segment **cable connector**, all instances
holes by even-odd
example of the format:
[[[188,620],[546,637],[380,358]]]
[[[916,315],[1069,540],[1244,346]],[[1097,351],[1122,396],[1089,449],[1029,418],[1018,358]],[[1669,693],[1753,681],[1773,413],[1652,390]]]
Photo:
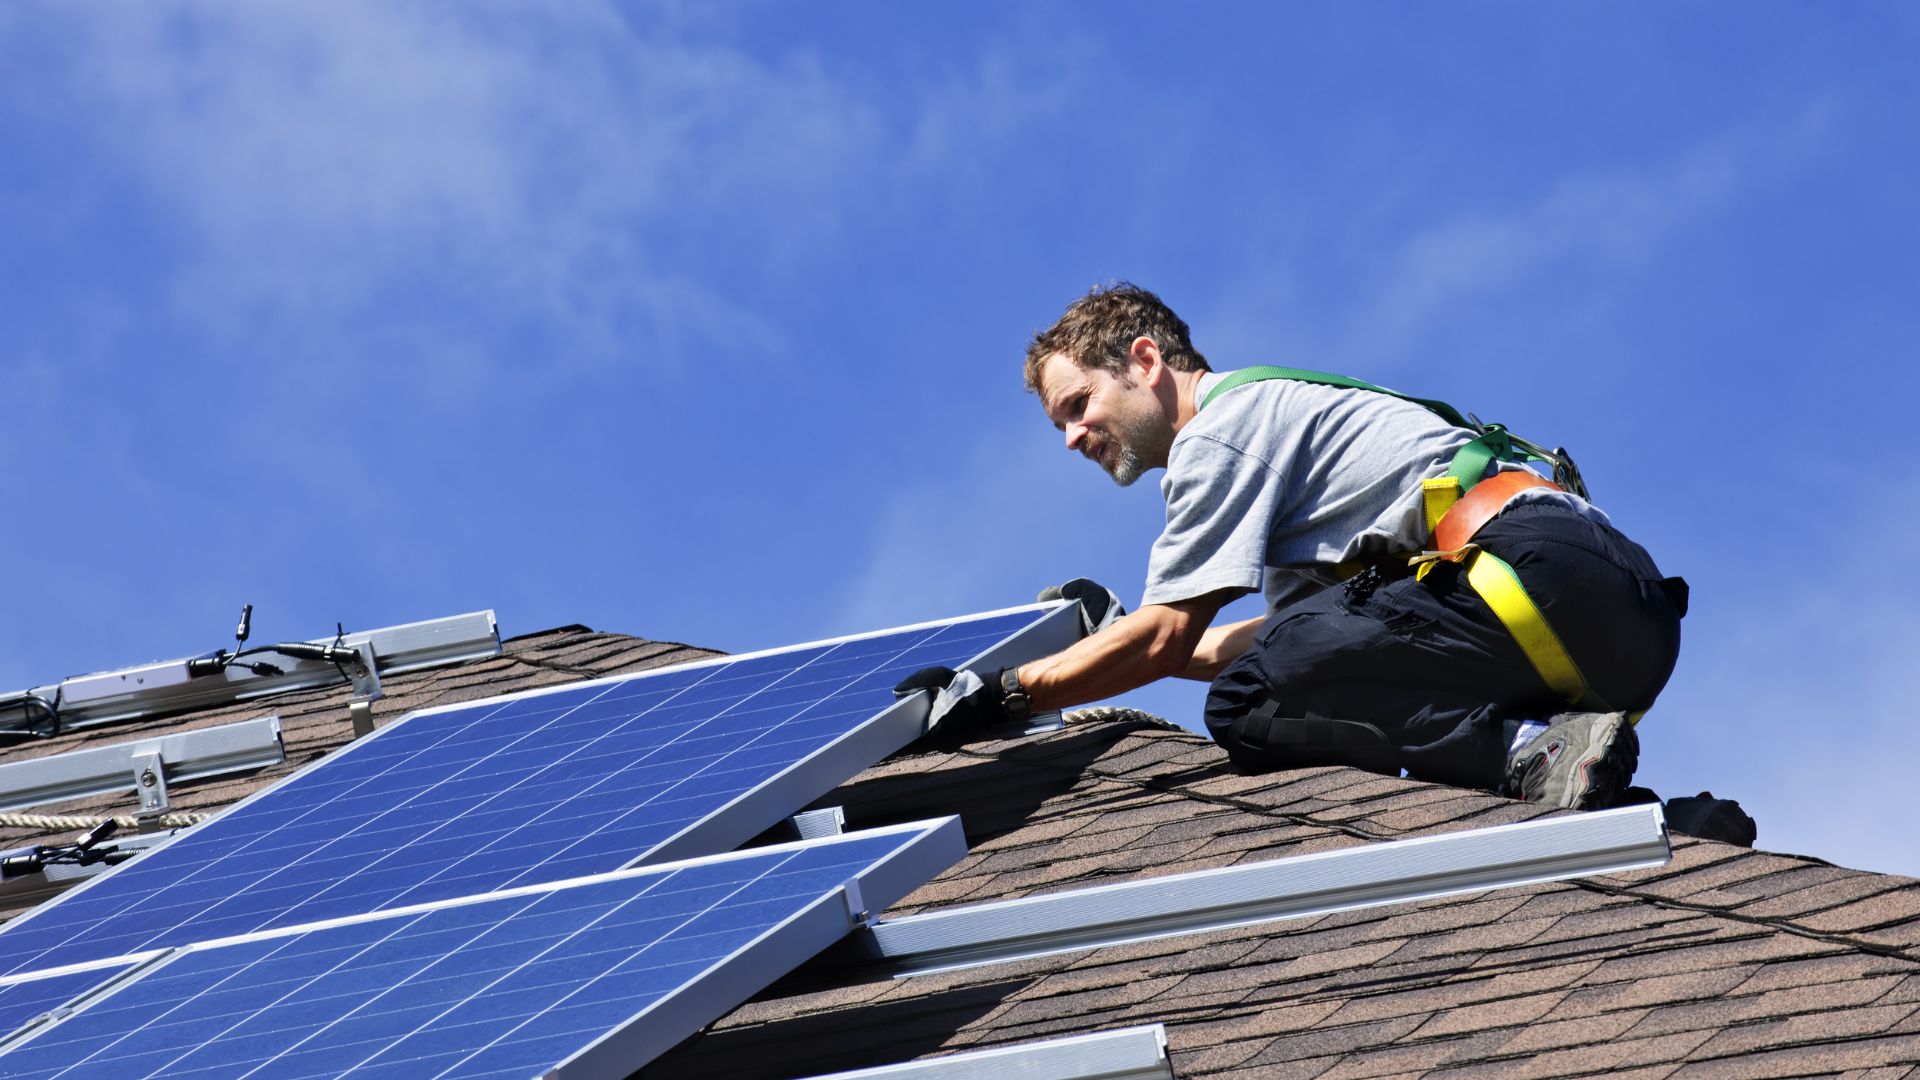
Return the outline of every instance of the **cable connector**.
[[[220,674],[231,664],[236,654],[223,649],[202,656],[187,659],[186,668],[189,677],[195,678]]]
[[[123,852],[115,845],[99,846],[114,834],[118,826],[114,820],[108,819],[95,826],[70,845],[37,845],[19,850],[0,859],[0,878],[13,878],[41,872],[48,865],[60,864],[85,866],[100,863],[117,864],[133,857],[133,852]]]
[[[339,664],[358,662],[359,656],[357,649],[339,644],[318,645],[305,642],[291,642],[262,647],[262,651],[272,651],[291,658]]]

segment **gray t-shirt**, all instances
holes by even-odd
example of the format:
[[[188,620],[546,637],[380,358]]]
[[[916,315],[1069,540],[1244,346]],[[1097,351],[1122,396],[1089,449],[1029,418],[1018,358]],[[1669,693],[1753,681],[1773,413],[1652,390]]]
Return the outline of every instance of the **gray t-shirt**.
[[[1375,392],[1276,379],[1239,386],[1211,402],[1181,429],[1172,445],[1162,490],[1166,503],[1166,526],[1151,551],[1143,604],[1170,603],[1226,589],[1264,592],[1270,613],[1339,580],[1334,567],[1349,560],[1418,552],[1427,540],[1421,480],[1444,474],[1455,452],[1474,436],[1468,431],[1448,424],[1423,406]],[[1602,520],[1605,516],[1569,494],[1548,493]],[[1204,375],[1197,391],[1203,400],[1223,373]]]

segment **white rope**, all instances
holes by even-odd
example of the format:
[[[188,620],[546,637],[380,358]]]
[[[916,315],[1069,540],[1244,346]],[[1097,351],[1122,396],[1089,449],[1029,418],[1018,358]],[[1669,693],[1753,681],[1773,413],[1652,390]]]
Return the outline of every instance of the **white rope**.
[[[1069,723],[1099,723],[1132,722],[1148,724],[1172,730],[1185,730],[1178,725],[1156,715],[1137,709],[1118,706],[1095,706],[1064,712],[1063,717]]]
[[[91,829],[109,819],[101,817],[35,814],[0,812],[0,826],[46,830]],[[164,827],[181,827],[193,825],[210,818],[212,814],[201,812],[179,812],[162,815],[158,823]],[[111,818],[120,828],[137,828],[141,822],[139,818],[130,815]]]

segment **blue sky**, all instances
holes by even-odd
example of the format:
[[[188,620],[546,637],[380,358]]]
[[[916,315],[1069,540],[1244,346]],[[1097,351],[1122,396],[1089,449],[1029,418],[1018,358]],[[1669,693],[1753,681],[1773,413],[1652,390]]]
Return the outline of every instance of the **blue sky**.
[[[1679,672],[1643,729],[1642,781],[1671,797],[1708,788],[1753,810],[1764,847],[1920,874],[1920,837],[1902,825],[1916,740],[1911,682],[1920,604],[1904,551],[1920,527],[1920,460],[1910,440],[1916,392],[1920,15],[1901,3],[1312,5],[998,4],[388,4],[328,2],[0,8],[0,340],[10,601],[0,625],[0,687],[220,647],[247,602],[260,639],[304,637],[494,607],[509,635],[572,622],[739,651],[1014,604],[1063,577],[1093,575],[1135,600],[1160,511],[1154,482],[1121,491],[1061,447],[1018,379],[1024,341],[1096,280],[1125,277],[1159,291],[1218,367],[1277,362],[1345,372],[1451,402],[1576,452],[1599,502],[1695,591]],[[1191,724],[1200,686],[1144,690],[1130,700]]]

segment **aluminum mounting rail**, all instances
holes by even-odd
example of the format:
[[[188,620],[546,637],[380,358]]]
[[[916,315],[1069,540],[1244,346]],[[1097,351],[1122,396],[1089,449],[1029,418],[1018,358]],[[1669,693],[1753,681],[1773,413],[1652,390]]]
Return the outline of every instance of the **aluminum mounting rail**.
[[[1346,910],[1666,864],[1672,855],[1661,808],[1653,804],[1354,847],[1243,865],[1176,874],[1003,901],[968,905],[872,923],[856,931],[852,946],[869,958],[887,961],[900,977]]]
[[[897,1064],[817,1076],[810,1080],[1005,1080],[1010,1077],[1022,1080],[1174,1080],[1163,1025],[1152,1024],[1089,1034],[986,1049]]]
[[[163,804],[166,784],[266,766],[285,760],[278,716],[269,717],[72,751],[0,765],[0,810],[10,810],[129,790],[142,791],[143,805],[155,790]]]
[[[283,669],[283,674],[257,675],[236,665],[214,675],[189,676],[186,658],[72,678],[27,692],[34,697],[57,706],[63,730],[224,705],[284,692],[349,682],[339,665],[267,654],[260,657]],[[380,675],[390,675],[422,668],[499,655],[501,650],[495,614],[490,610],[343,635],[341,641],[349,650],[370,645]],[[0,695],[0,728],[26,729],[45,719],[41,709],[21,701],[27,694]],[[333,636],[311,640],[310,644],[334,644]]]

